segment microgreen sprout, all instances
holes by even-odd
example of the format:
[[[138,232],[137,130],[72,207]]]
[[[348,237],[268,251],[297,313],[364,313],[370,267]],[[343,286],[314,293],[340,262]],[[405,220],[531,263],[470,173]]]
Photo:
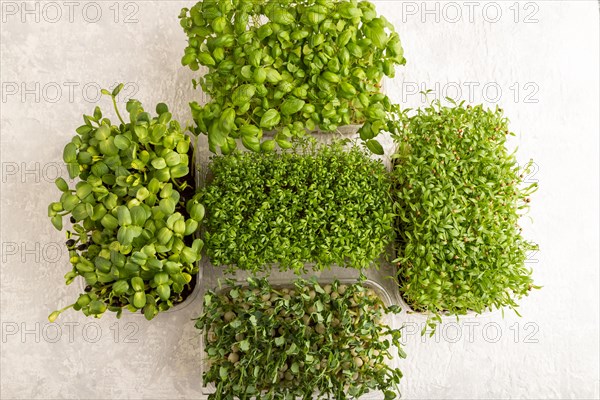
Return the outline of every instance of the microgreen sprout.
[[[71,308],[98,317],[108,310],[120,316],[124,308],[132,311],[141,310],[148,319],[182,301],[191,290],[203,242],[193,237],[204,214],[204,209],[195,193],[194,182],[190,173],[190,138],[181,132],[180,124],[172,119],[167,106],[161,103],[156,108],[158,117],[151,117],[137,100],[131,99],[127,104],[129,123],[124,121],[117,107],[115,99],[123,85],[119,85],[113,92],[102,89],[102,93],[111,97],[121,124],[113,125],[97,106],[92,116],[83,116],[85,124],[76,129],[77,135],[64,147],[63,158],[67,166],[70,178],[80,178],[73,188],[62,178],[56,179],[56,185],[62,193],[60,201],[49,204],[48,214],[56,229],[62,230],[64,217],[68,216],[73,227],[68,230],[66,244],[73,269],[65,275],[66,283],[70,285],[78,275],[84,278],[87,286],[76,302],[51,314],[48,318],[53,322],[63,310]]]
[[[235,152],[229,155],[213,157],[210,167],[212,177],[202,192],[201,200],[206,207],[205,236],[207,253],[214,265],[226,265],[255,272],[276,262],[281,270],[291,269],[302,273],[306,263],[314,263],[314,269],[323,269],[334,264],[357,268],[368,268],[381,256],[393,239],[393,219],[390,179],[382,162],[371,159],[367,152],[356,146],[345,148],[341,141],[328,146],[304,145],[289,152],[263,154],[248,152]]]
[[[224,290],[207,292],[204,298],[204,313],[196,320],[196,327],[202,331],[207,367],[203,377],[204,384],[213,383],[217,391],[209,396],[210,400],[232,399],[292,399],[333,398],[340,400],[357,398],[368,392],[378,390],[384,393],[385,399],[396,399],[402,372],[388,364],[394,356],[406,357],[400,343],[401,333],[384,322],[386,314],[400,312],[396,306],[387,307],[373,289],[363,282],[343,284],[338,281],[322,285],[314,280],[299,279],[288,287],[274,287],[265,279],[249,278],[247,286],[240,286],[230,281]]]
[[[506,147],[507,136],[514,135],[508,128],[508,121],[501,109],[489,110],[480,105],[472,106],[449,99],[451,106],[443,106],[439,100],[409,117],[407,111],[400,113],[396,125],[395,139],[397,144],[393,174],[397,221],[398,259],[398,276],[403,297],[414,310],[433,314],[433,327],[443,313],[460,315],[472,311],[477,313],[506,306],[516,310],[518,299],[538,287],[533,284],[530,270],[525,264],[529,251],[537,249],[537,245],[523,238],[518,219],[528,210],[531,194],[537,190],[537,183],[524,182],[524,174],[532,166],[531,161],[523,168],[517,164],[514,152],[509,152]]]
[[[391,108],[391,101],[379,90],[383,76],[394,77],[396,65],[406,64],[401,41],[393,26],[385,17],[377,15],[375,5],[369,1],[341,0],[268,0],[262,1],[240,0],[205,0],[181,11],[180,23],[188,37],[188,44],[181,63],[195,71],[202,66],[209,70],[194,83],[210,96],[208,104],[190,103],[195,123],[194,134],[207,134],[211,151],[215,152],[219,149],[225,154],[235,150],[238,138],[246,148],[256,151],[273,151],[276,144],[285,149],[291,146],[290,140],[316,128],[326,132],[335,131],[340,125],[361,124],[360,136],[372,152],[381,154],[383,149],[375,137],[384,129],[386,114]],[[261,142],[263,131],[276,131],[274,138]]]

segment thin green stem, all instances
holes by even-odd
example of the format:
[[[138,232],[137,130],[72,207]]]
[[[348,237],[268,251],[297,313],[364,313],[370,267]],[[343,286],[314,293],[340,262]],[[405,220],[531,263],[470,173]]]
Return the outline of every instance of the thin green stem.
[[[115,96],[111,96],[114,108],[119,119],[124,126],[125,124],[125,123],[121,115],[117,106],[116,99],[116,97]]]

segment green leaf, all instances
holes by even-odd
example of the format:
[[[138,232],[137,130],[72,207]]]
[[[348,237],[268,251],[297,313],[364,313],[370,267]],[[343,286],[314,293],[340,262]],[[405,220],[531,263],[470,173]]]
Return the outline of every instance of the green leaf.
[[[261,67],[257,67],[254,71],[252,75],[254,82],[260,84],[264,83],[267,77],[267,73],[265,69]]]
[[[248,340],[244,340],[240,342],[239,345],[240,350],[246,352],[250,350],[250,344]]]
[[[219,375],[222,380],[226,380],[228,378],[229,374],[228,375],[228,370],[226,367],[222,366],[220,367],[219,368]]]
[[[336,74],[332,72],[328,71],[326,71],[321,74],[322,78],[329,82],[333,83],[337,83],[340,82],[340,77]]]
[[[54,311],[48,316],[48,320],[50,323],[54,323],[56,319],[57,319],[61,312],[59,311]]]
[[[164,158],[160,157],[158,158],[156,158],[151,161],[151,165],[156,169],[158,170],[163,169],[167,167],[167,164]]]
[[[151,142],[157,143],[161,142],[166,133],[166,126],[163,124],[158,123],[154,126],[151,132],[150,137]]]
[[[83,199],[87,197],[92,191],[92,186],[89,184],[85,182],[81,182],[77,184],[76,189],[76,194],[79,199]]]
[[[119,223],[118,222],[117,218],[116,218],[110,214],[106,214],[101,220],[101,223],[106,229],[113,230],[117,228]]]
[[[290,368],[292,372],[292,373],[297,374],[299,373],[299,364],[295,362],[293,362]]]
[[[383,155],[384,151],[382,146],[378,141],[374,139],[369,139],[366,143],[367,146],[370,151],[375,154],[379,155]]]
[[[67,192],[69,191],[69,187],[67,183],[63,178],[60,177],[55,180],[55,184],[58,189],[63,192]]]
[[[293,147],[292,143],[284,139],[277,139],[277,141],[276,141],[280,148],[285,149],[289,149]]]
[[[243,146],[250,150],[255,152],[259,152],[261,150],[261,146],[260,141],[257,137],[253,136],[244,135],[243,137],[242,135],[242,142]]]
[[[279,83],[282,79],[282,77],[278,71],[272,68],[265,68],[266,78],[266,82],[274,84]]]
[[[205,207],[201,204],[194,204],[191,209],[190,216],[193,219],[198,222],[202,221],[204,217],[205,213]]]
[[[225,145],[227,140],[227,132],[224,132],[220,125],[219,121],[214,121],[210,126],[208,133],[209,143],[215,146],[219,147]]]
[[[58,215],[51,217],[51,221],[54,227],[58,230],[62,230],[63,225],[62,216]]]
[[[95,133],[95,137],[98,141],[102,141],[107,139],[111,135],[111,131],[109,126],[103,123],[99,128],[97,128]]]
[[[275,109],[268,109],[263,115],[260,122],[260,127],[267,129],[269,129],[275,127],[280,121],[280,116],[279,112]]]
[[[365,36],[370,39],[377,48],[384,49],[386,46],[388,38],[384,30],[383,26],[376,23],[376,19],[368,24],[364,28]]]
[[[193,242],[192,247],[193,251],[199,255],[203,247],[204,243],[201,239],[195,239]]]
[[[350,19],[358,18],[362,16],[362,12],[360,8],[356,7],[351,3],[347,2],[340,2],[338,7],[339,7],[338,11],[343,18]]]
[[[170,298],[171,293],[170,292],[170,286],[166,284],[160,284],[156,289],[159,296],[161,300],[166,301]]]
[[[262,130],[254,125],[242,125],[239,130],[242,136],[255,137],[259,138],[262,134]]]
[[[165,245],[170,241],[173,236],[173,232],[169,229],[166,227],[162,227],[159,231],[157,235],[157,239],[160,244]]]
[[[63,159],[65,163],[75,163],[77,159],[77,149],[74,143],[68,143],[65,147],[63,151]]]
[[[284,345],[286,341],[284,337],[280,336],[278,337],[276,337],[274,342],[277,347],[280,347]]]
[[[154,318],[154,317],[158,312],[156,308],[153,304],[146,304],[143,309],[145,318],[148,320],[150,320]]]
[[[141,309],[146,305],[146,296],[144,292],[138,291],[134,294],[133,299],[133,304],[136,308]]]
[[[117,96],[123,88],[124,87],[123,83],[121,83],[116,87],[114,88],[112,92],[112,96]]]
[[[301,111],[305,104],[305,101],[299,99],[294,97],[290,97],[287,99],[281,104],[280,109],[282,114],[287,115],[291,115]]]
[[[131,280],[131,286],[134,290],[139,292],[142,291],[143,293],[145,286],[143,279],[139,277],[133,277]]]
[[[232,97],[232,102],[234,106],[241,106],[249,102],[256,93],[256,86],[249,84],[245,84],[240,86],[233,92]],[[235,112],[234,117],[235,119]]]
[[[172,167],[171,167],[170,171],[171,177],[176,178],[181,178],[189,174],[189,167],[186,165],[180,164]]]
[[[285,25],[290,25],[294,23],[295,19],[293,15],[289,12],[283,9],[278,9],[273,12],[269,17],[272,21],[278,24]]]
[[[91,315],[99,315],[103,314],[106,310],[108,306],[104,303],[98,300],[93,300],[89,305],[89,311]]]
[[[273,140],[264,140],[260,145],[260,150],[264,152],[273,152],[275,149],[275,143],[277,143]]]
[[[140,142],[145,143],[147,138],[148,138],[148,131],[146,127],[141,125],[137,125],[134,127],[134,131]]]
[[[132,224],[132,217],[130,211],[126,206],[122,205],[117,208],[117,216],[119,225],[123,226]]]
[[[219,121],[220,127],[222,132],[227,133],[231,132],[231,131],[235,126],[235,111],[231,108],[226,108],[226,109],[222,111]]]
[[[130,209],[131,218],[131,223],[138,226],[144,226],[144,224],[147,218],[146,213],[146,212],[142,206],[135,206]]]
[[[181,158],[179,154],[175,151],[171,151],[164,156],[165,161],[167,166],[171,167],[177,165],[181,162]]]
[[[128,149],[131,144],[130,140],[126,137],[123,135],[116,135],[114,141],[115,146],[121,150],[125,150]]]
[[[210,54],[206,52],[201,53],[197,55],[198,62],[202,65],[211,67],[216,65],[216,63],[214,59]]]
[[[117,295],[121,295],[128,291],[129,289],[129,285],[127,281],[125,280],[118,280],[113,284],[112,288],[113,292]]]
[[[166,215],[170,215],[175,212],[176,202],[171,198],[165,198],[160,200],[159,204],[159,208],[161,212]]]
[[[272,30],[270,23],[269,25],[268,23],[261,26],[257,29],[257,35],[260,40],[262,40],[269,36],[273,33],[273,28]]]
[[[169,110],[168,106],[164,103],[158,103],[156,107],[156,113],[159,115],[169,112]]]
[[[318,12],[310,11],[305,14],[307,20],[309,24],[314,26],[319,24],[324,21],[327,17],[326,15]]]
[[[78,176],[80,172],[80,167],[78,163],[74,162],[75,163],[67,163],[67,168],[69,175],[70,178],[72,179]]]

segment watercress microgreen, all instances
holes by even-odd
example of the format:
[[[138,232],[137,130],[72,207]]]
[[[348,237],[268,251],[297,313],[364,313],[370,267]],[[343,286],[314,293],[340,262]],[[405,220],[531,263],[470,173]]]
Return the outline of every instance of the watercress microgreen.
[[[201,200],[206,207],[205,236],[207,254],[213,264],[253,271],[270,268],[269,264],[277,263],[281,270],[292,269],[298,272],[303,271],[306,263],[315,263],[314,268],[321,269],[335,264],[357,268],[370,267],[393,240],[393,219],[390,180],[383,163],[370,158],[368,153],[356,146],[345,148],[340,141],[329,146],[303,145],[282,153],[259,154],[250,152],[235,152],[226,156],[213,156],[210,168],[212,177],[202,192]]]

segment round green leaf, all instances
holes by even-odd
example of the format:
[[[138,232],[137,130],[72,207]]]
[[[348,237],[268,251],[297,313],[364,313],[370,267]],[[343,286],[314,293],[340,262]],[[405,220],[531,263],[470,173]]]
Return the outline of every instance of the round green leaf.
[[[167,167],[167,164],[164,158],[160,157],[158,158],[156,158],[151,161],[151,165],[156,169],[159,170],[163,169]]]
[[[146,304],[146,295],[144,292],[140,291],[136,291],[136,292],[133,297],[133,304],[136,308],[140,309],[144,307]]]
[[[267,129],[269,129],[275,127],[280,121],[280,116],[279,112],[275,109],[270,109],[264,113],[261,119],[260,123],[260,127]]]
[[[156,291],[157,289],[157,294],[158,294],[161,300],[166,301],[170,298],[170,288],[169,286],[165,284],[160,284],[162,285],[157,286]]]

